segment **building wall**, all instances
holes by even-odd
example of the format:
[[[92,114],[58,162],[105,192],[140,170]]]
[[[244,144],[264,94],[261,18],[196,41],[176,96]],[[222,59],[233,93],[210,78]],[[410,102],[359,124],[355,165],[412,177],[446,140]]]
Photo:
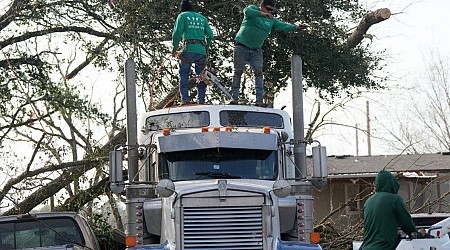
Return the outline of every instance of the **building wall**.
[[[334,210],[333,215],[326,221],[336,228],[344,229],[353,227],[362,222],[363,216],[363,207],[365,202],[374,190],[374,178],[370,178],[360,179],[335,179],[329,180],[328,185],[322,190],[313,190],[314,202],[314,217],[316,224],[329,215]],[[442,178],[439,186],[436,182],[429,179],[405,178],[399,179],[400,185],[399,195],[403,198],[410,211],[421,212],[450,212],[449,208],[450,194],[441,201],[430,207],[422,206],[426,203],[429,203],[436,200],[444,194],[449,193],[450,178]],[[355,201],[348,201],[353,197],[357,196]],[[442,209],[438,210],[439,206]]]

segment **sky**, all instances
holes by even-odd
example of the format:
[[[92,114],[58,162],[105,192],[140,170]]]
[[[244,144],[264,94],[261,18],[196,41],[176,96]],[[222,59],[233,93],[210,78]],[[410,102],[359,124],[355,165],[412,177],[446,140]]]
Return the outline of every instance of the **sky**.
[[[405,108],[411,105],[411,101],[404,97],[411,95],[415,96],[419,95],[417,86],[423,78],[426,62],[428,62],[433,54],[446,58],[450,58],[450,35],[448,23],[443,15],[448,15],[450,8],[450,0],[393,0],[389,1],[381,0],[375,1],[358,1],[372,11],[381,8],[389,8],[392,16],[387,20],[372,26],[367,33],[373,35],[371,46],[374,51],[384,51],[383,56],[386,64],[385,73],[389,75],[388,85],[392,89],[375,94],[366,94],[367,98],[360,98],[348,104],[349,112],[335,112],[331,119],[335,122],[366,129],[367,125],[366,111],[367,109],[366,102],[369,101],[369,114],[371,131],[374,135],[370,140],[371,155],[377,155],[396,154],[400,153],[398,149],[394,150],[386,145],[385,141],[376,137],[388,137],[385,124],[392,124],[389,120],[397,114],[401,114]],[[368,140],[367,135],[360,132],[356,133],[356,129],[340,126],[328,126],[326,130],[319,131],[317,139],[326,147],[328,155],[368,155]],[[304,101],[305,109],[305,123],[308,123],[311,112],[315,110],[312,106],[315,96],[314,91],[308,91],[305,95]],[[275,107],[287,106],[286,110],[290,113],[292,104],[286,96],[289,96],[290,86],[287,91],[279,96],[275,102]],[[417,102],[423,101],[418,98]],[[320,107],[325,110],[325,106]]]

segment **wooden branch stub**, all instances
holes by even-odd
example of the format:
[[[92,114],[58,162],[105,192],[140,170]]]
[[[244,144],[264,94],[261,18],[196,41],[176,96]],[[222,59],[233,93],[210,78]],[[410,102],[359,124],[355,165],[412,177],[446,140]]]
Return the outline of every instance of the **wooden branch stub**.
[[[382,8],[375,11],[367,13],[362,19],[354,31],[347,40],[346,44],[344,45],[348,48],[353,48],[355,47],[361,42],[369,28],[373,25],[381,22],[387,20],[391,15],[391,11],[387,8]]]

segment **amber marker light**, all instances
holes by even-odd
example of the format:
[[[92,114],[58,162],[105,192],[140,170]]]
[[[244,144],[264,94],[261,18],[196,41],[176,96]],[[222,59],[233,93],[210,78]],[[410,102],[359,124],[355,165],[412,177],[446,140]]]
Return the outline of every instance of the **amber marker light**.
[[[220,127],[215,127],[214,126],[213,131],[217,132],[220,131]]]
[[[227,132],[231,132],[232,131],[232,127],[231,126],[227,126],[226,128],[225,126],[225,131]]]
[[[264,127],[263,130],[264,133],[270,133],[270,127]]]
[[[312,232],[310,235],[310,242],[315,243],[319,243],[320,241],[320,234],[317,232]]]
[[[201,130],[201,132],[208,132],[208,130],[209,132],[208,127],[202,127]]]
[[[170,135],[170,129],[163,129],[162,132],[163,135],[165,136]]]
[[[128,247],[132,247],[136,246],[136,240],[135,236],[127,236],[125,240],[126,240],[126,246]]]

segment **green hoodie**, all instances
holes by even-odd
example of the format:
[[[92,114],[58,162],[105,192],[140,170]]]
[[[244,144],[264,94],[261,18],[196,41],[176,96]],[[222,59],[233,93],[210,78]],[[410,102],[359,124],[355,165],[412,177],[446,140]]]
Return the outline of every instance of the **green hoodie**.
[[[295,31],[297,28],[297,26],[293,24],[284,23],[280,21],[275,17],[272,19],[261,16],[261,12],[260,8],[254,5],[250,5],[244,9],[244,18],[235,39],[238,42],[250,48],[255,49],[261,48],[265,40],[268,36],[273,28],[278,29],[284,31]]]
[[[194,11],[186,11],[179,14],[175,23],[172,35],[172,43],[173,47],[172,52],[178,51],[177,50],[180,42],[188,40],[198,40],[206,42],[208,48],[212,41],[213,37],[213,33],[206,18],[202,15]],[[186,47],[183,48],[183,52],[190,52],[199,54],[206,55],[206,49],[204,45],[198,43],[194,44],[190,44]]]
[[[364,206],[364,236],[363,243],[360,249],[367,250],[394,250],[398,243],[398,226],[408,235],[417,231],[409,213],[403,200],[397,193],[400,187],[400,184],[390,172],[381,170],[376,177],[376,193],[367,200]]]

